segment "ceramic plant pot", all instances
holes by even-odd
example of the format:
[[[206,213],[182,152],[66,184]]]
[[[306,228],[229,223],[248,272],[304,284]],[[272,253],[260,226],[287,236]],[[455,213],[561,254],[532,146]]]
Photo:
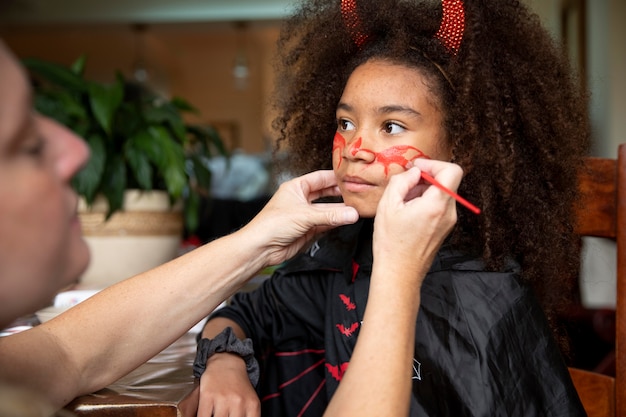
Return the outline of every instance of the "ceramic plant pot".
[[[183,219],[181,206],[170,207],[167,193],[160,191],[151,191],[127,190],[124,197],[124,210],[116,212],[109,220],[105,220],[107,205],[105,199],[97,200],[89,209],[83,201],[79,205],[79,217],[81,221],[83,233],[91,251],[91,262],[81,281],[81,287],[92,289],[100,289],[169,261],[178,255],[183,229]]]

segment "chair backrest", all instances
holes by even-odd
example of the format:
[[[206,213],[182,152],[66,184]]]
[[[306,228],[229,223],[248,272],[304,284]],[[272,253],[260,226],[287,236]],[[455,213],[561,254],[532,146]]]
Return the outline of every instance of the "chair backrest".
[[[586,158],[584,168],[579,179],[580,189],[582,193],[580,205],[577,209],[577,225],[576,230],[579,235],[601,237],[615,240],[617,247],[617,294],[616,317],[615,378],[588,371],[570,368],[570,373],[580,397],[589,416],[613,416],[626,417],[626,247],[626,144],[621,144],[618,149],[618,159],[611,159],[590,157]]]
[[[616,416],[616,403],[615,378],[593,372],[575,368],[570,368],[569,371],[580,398],[587,413],[588,417],[611,417]]]

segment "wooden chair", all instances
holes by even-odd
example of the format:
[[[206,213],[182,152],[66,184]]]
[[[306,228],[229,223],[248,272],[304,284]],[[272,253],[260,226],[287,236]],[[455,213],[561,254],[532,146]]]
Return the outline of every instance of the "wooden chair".
[[[617,247],[617,303],[615,315],[615,377],[606,376],[599,373],[570,368],[570,373],[581,400],[589,416],[613,416],[626,417],[626,144],[621,144],[618,149],[618,159],[588,157],[585,162],[585,168],[580,178],[580,185],[582,192],[581,204],[578,211],[577,233],[582,236],[594,236],[615,240]]]

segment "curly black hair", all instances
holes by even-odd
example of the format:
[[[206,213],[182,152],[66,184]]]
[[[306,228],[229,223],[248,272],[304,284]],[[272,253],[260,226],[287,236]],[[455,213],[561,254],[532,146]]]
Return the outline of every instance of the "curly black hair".
[[[483,210],[479,217],[460,207],[457,225],[451,236],[451,242],[482,257],[490,269],[500,269],[509,257],[521,263],[523,280],[531,285],[550,319],[575,288],[580,258],[579,241],[573,230],[573,206],[577,196],[577,173],[589,148],[590,132],[587,110],[587,96],[561,47],[542,26],[538,17],[517,0],[465,0],[465,32],[458,53],[452,54],[435,36],[442,18],[441,2],[402,0],[356,0],[360,24],[358,31],[368,39],[360,47],[353,41],[355,33],[343,23],[340,0],[306,0],[285,24],[279,39],[278,79],[275,104],[278,115],[273,125],[277,133],[277,149],[288,149],[291,172],[295,174],[332,167],[332,139],[337,128],[335,110],[347,80],[354,68],[369,59],[380,59],[417,69],[423,74],[444,115],[444,129],[452,151],[453,161],[463,168],[465,175],[458,192]]]

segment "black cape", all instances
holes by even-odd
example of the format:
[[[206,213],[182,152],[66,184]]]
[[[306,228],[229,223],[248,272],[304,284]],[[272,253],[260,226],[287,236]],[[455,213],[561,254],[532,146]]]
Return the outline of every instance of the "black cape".
[[[486,272],[481,261],[455,251],[444,245],[438,254],[422,286],[421,301],[416,327],[411,416],[585,416],[584,411],[541,308],[530,290],[519,283],[519,266],[512,262],[501,272]],[[261,365],[261,381],[257,389],[262,399],[262,416],[321,416],[345,371],[358,336],[368,293],[372,259],[371,246],[371,221],[341,228],[314,244],[308,252],[293,259],[254,292],[237,294],[230,305],[217,311],[214,315],[230,318],[238,323],[253,341],[257,358]]]

